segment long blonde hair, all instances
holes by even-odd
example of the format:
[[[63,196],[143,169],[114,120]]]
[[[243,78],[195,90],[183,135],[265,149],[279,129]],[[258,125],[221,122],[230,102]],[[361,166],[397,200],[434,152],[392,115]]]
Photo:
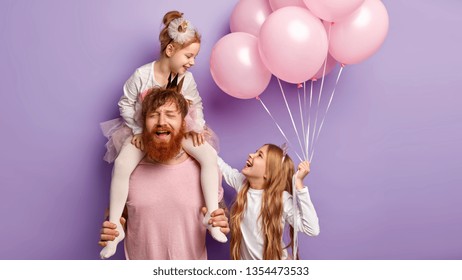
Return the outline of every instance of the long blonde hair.
[[[284,156],[281,148],[272,144],[264,144],[268,147],[266,164],[267,176],[265,182],[261,207],[258,221],[262,228],[262,235],[264,239],[263,259],[268,260],[278,260],[282,258],[283,250],[281,243],[284,228],[281,225],[283,210],[283,192],[287,191],[292,194],[292,177],[294,173],[294,164],[291,158],[287,155]],[[240,226],[243,217],[247,202],[247,193],[251,185],[247,180],[244,185],[237,195],[234,203],[231,209],[231,242],[230,244],[231,258],[236,260],[240,258],[240,249],[242,241],[242,234]],[[289,246],[293,246],[292,235]],[[291,232],[293,231],[291,226]]]

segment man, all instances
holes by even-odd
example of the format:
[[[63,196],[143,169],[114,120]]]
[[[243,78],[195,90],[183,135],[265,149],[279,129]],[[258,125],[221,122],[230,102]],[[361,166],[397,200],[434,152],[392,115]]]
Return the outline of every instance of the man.
[[[166,89],[156,88],[146,95],[143,102],[142,117],[144,124],[143,139],[146,156],[131,175],[129,193],[126,206],[128,218],[125,242],[125,253],[127,259],[207,259],[207,254],[205,246],[205,235],[206,229],[202,223],[203,217],[198,209],[205,205],[200,184],[200,165],[183,151],[181,142],[184,137],[185,123],[184,119],[188,109],[188,103],[181,94],[172,89]],[[226,235],[229,231],[228,223],[223,209],[218,209],[212,215],[211,221],[215,226],[219,226]],[[113,240],[116,235],[114,223],[104,222],[101,237],[100,245],[105,246],[106,241]]]

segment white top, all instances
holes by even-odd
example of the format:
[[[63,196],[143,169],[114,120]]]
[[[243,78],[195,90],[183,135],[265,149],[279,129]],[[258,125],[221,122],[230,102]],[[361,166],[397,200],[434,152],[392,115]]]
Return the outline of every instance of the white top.
[[[244,215],[241,224],[241,230],[243,239],[241,244],[241,259],[248,260],[254,259],[259,260],[263,259],[263,251],[264,241],[260,222],[257,223],[260,212],[263,190],[249,188],[247,195],[247,203]],[[316,236],[320,233],[318,218],[314,207],[310,199],[308,188],[305,187],[301,190],[297,190],[297,195],[299,206],[298,223],[298,230],[310,236]],[[218,164],[227,184],[239,192],[243,186],[246,179],[244,175],[224,162],[219,156],[218,159]],[[281,226],[283,229],[286,222],[293,226],[294,222],[293,216],[294,212],[292,195],[285,191],[283,193],[283,212]],[[287,251],[284,250],[282,259],[287,259]],[[286,246],[281,239],[283,249]]]
[[[118,102],[120,114],[125,121],[127,126],[131,128],[134,134],[138,134],[142,132],[142,125],[140,121],[141,111],[142,106],[139,97],[140,94],[153,87],[163,87],[155,80],[154,69],[155,60],[154,61],[138,68],[126,82],[123,89],[124,93]],[[182,93],[186,99],[191,101],[191,105],[195,108],[196,115],[195,118],[196,126],[203,128],[205,124],[203,109],[202,100],[197,89],[197,85],[191,72],[187,71],[184,74],[179,76],[178,81],[184,77]]]

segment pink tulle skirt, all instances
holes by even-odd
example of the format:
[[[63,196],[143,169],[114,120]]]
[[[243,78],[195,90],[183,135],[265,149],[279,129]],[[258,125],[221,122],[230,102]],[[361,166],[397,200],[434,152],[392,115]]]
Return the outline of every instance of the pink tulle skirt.
[[[103,158],[103,159],[109,163],[112,163],[117,157],[121,149],[123,144],[127,138],[132,137],[132,131],[125,123],[122,118],[117,118],[105,122],[99,123],[102,130],[103,134],[108,140],[105,146],[107,150]]]
[[[114,162],[118,155],[122,147],[124,142],[130,137],[132,137],[132,130],[127,126],[122,118],[117,118],[104,122],[100,123],[103,134],[108,140],[105,146],[107,150],[103,158],[106,162],[110,163]],[[201,130],[196,124],[195,120],[195,110],[191,106],[185,119],[186,125],[186,132],[194,131],[199,132],[204,131],[205,140],[219,153],[219,140],[216,134],[208,127],[205,128],[205,130]]]

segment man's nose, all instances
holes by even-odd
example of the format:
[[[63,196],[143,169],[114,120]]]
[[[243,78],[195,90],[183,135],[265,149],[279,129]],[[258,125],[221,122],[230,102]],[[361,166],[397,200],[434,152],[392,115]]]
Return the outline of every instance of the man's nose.
[[[166,122],[166,117],[162,112],[160,115],[159,113],[158,124],[160,125],[164,125]]]

